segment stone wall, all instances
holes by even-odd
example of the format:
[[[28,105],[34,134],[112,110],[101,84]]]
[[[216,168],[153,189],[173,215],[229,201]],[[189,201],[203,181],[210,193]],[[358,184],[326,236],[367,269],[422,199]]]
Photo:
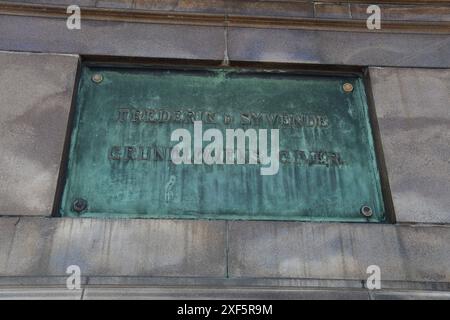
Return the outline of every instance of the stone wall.
[[[328,0],[313,1],[307,0],[180,0],[92,0],[73,1],[69,0],[19,0],[10,2],[45,5],[67,5],[76,4],[86,8],[100,8],[115,9],[161,11],[172,12],[206,13],[213,14],[241,15],[285,17],[297,17],[331,19],[344,19],[365,20],[368,15],[366,10],[369,5],[379,5],[386,20],[415,21],[450,21],[450,6],[446,0],[432,0],[428,1],[412,0],[380,1],[352,0],[348,1]]]
[[[68,31],[62,16],[3,13],[0,6],[0,95],[0,274],[0,297],[127,298],[221,297],[226,298],[450,298],[450,113],[450,32],[359,32],[317,27],[234,26],[190,24],[172,21],[158,23],[146,21],[104,21],[97,17],[84,21],[80,31]],[[274,222],[266,221],[118,220],[110,219],[73,219],[52,217],[67,134],[67,129],[80,61],[91,55],[154,59],[176,58],[219,65],[224,61],[232,65],[247,63],[293,63],[366,67],[369,93],[379,127],[380,151],[386,167],[387,186],[397,223],[387,224]],[[354,19],[361,1],[337,5],[327,1],[313,4],[307,1],[254,1],[239,5],[228,1],[218,2],[217,10],[245,10],[259,16],[263,6],[282,8],[312,8],[312,15],[345,14],[348,7]],[[393,6],[407,7],[419,17],[438,15],[440,22],[448,21],[444,1],[435,1],[424,7],[398,0]],[[146,1],[145,9],[184,10],[200,10],[203,1],[177,1],[178,6],[171,5],[171,1]],[[72,264],[80,265],[83,277],[83,291],[65,290],[66,267]],[[365,288],[366,268],[372,264],[380,265],[382,272],[382,290],[372,291]],[[120,6],[141,8],[143,1],[97,1],[97,6]],[[404,11],[386,11],[400,20]],[[27,2],[61,4],[65,1],[35,1]],[[83,6],[93,5],[94,1],[82,1]]]

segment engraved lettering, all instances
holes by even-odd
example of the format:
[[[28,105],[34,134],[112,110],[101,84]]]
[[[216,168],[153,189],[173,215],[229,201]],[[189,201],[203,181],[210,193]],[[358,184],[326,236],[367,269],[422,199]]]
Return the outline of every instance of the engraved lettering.
[[[121,159],[120,156],[121,147],[119,146],[114,146],[110,148],[109,159],[112,160],[119,160]]]
[[[212,112],[206,112],[205,115],[206,115],[206,119],[205,123],[212,124],[212,123],[216,123],[215,117],[216,115],[216,113]]]
[[[123,109],[119,109],[118,112],[118,116],[117,121],[122,122],[126,121],[128,119],[129,109],[125,108]]]
[[[284,164],[292,162],[290,160],[290,155],[289,151],[285,150],[281,150],[280,153],[280,161],[283,165]]]
[[[155,116],[156,116],[156,111],[153,109],[147,109],[146,112],[146,118],[145,122],[153,123],[157,122],[157,120]]]
[[[231,115],[227,114],[225,114],[224,117],[224,124],[227,125],[231,124],[233,120],[233,117]]]
[[[255,125],[261,125],[262,121],[262,114],[260,113],[255,113],[253,112],[250,114],[251,118],[251,122]]]
[[[159,115],[160,115],[159,120],[160,124],[162,122],[169,122],[170,118],[170,116],[171,116],[169,112],[165,110],[160,110]]]
[[[241,113],[241,125],[244,125],[251,124],[251,122],[250,115],[247,113]]]
[[[266,117],[268,121],[271,126],[275,126],[276,123],[278,118],[278,115],[274,114],[267,114]]]
[[[132,146],[128,146],[124,149],[126,149],[126,160],[136,160],[136,148]]]

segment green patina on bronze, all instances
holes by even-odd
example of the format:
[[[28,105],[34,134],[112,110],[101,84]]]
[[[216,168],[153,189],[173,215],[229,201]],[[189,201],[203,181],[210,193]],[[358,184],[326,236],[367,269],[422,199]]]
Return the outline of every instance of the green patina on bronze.
[[[183,218],[336,221],[363,221],[380,222],[386,220],[363,82],[359,76],[328,76],[306,75],[277,71],[262,71],[235,69],[183,70],[177,69],[85,67],[82,72],[77,99],[66,180],[60,211],[62,216],[143,218]],[[193,131],[193,119],[203,120],[203,132],[211,127],[221,130],[225,138],[225,129],[279,129],[280,141],[280,166],[277,175],[260,175],[261,164],[173,164],[170,159],[170,150],[176,143],[169,140],[174,129],[183,128]],[[368,218],[361,214],[362,206],[370,207],[373,214]],[[344,88],[346,83],[353,85],[353,91],[345,92]]]

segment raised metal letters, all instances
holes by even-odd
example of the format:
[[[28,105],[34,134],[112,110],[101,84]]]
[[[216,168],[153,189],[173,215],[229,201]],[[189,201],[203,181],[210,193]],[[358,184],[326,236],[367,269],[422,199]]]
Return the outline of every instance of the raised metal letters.
[[[237,219],[301,220],[334,221],[384,221],[385,214],[363,82],[358,76],[315,76],[273,71],[222,69],[197,70],[157,69],[119,69],[84,66],[77,100],[75,122],[71,141],[67,177],[60,211],[63,216]],[[278,165],[272,175],[260,175],[260,169],[264,166],[259,149],[251,145],[252,141],[260,143],[258,132],[276,130],[279,138]],[[185,129],[192,146],[182,162],[173,162],[172,152],[176,142],[171,141],[171,133],[178,129]],[[204,158],[205,147],[215,142],[214,161]],[[214,128],[221,140],[204,138],[202,133]],[[82,210],[74,210],[73,202],[83,198],[89,204]],[[90,80],[96,73],[102,76],[103,82],[95,83]],[[226,148],[230,145],[243,147],[240,154]],[[361,207],[370,207],[372,215],[361,215]],[[194,124],[200,124],[201,132],[194,132]],[[353,87],[353,91],[344,91],[344,85]],[[230,144],[229,138],[237,140]],[[272,143],[269,138],[268,150]]]

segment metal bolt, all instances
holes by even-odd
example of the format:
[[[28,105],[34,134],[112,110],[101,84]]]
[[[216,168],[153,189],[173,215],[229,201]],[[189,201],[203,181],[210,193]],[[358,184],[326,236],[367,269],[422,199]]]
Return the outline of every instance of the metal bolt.
[[[92,76],[92,80],[94,83],[98,83],[97,84],[102,82],[103,80],[103,76],[100,74],[95,74]]]
[[[348,93],[353,91],[353,85],[350,83],[346,83],[343,85],[343,89],[345,93],[346,92]]]
[[[74,211],[78,213],[80,213],[85,210],[87,209],[88,204],[86,200],[81,198],[77,198],[73,203],[73,207],[72,205]]]
[[[360,212],[363,216],[367,217],[371,217],[373,215],[373,211],[372,210],[369,206],[365,205],[363,205],[360,210]]]

